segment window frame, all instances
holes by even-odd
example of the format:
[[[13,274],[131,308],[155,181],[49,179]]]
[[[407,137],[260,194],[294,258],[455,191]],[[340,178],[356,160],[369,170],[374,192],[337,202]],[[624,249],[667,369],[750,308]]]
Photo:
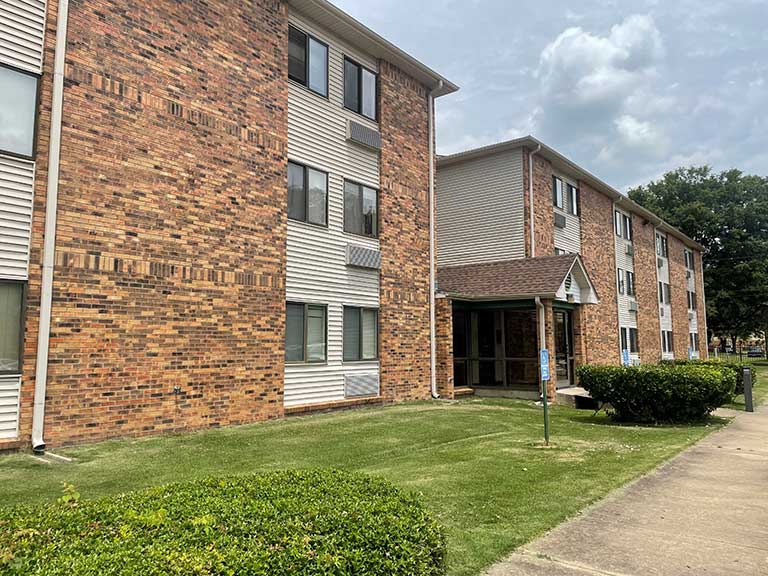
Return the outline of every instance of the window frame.
[[[288,72],[289,81],[306,89],[312,93],[329,101],[330,73],[330,45],[326,42],[307,32],[298,26],[289,23],[289,39],[290,37],[290,27],[305,35],[306,39],[305,44],[305,70],[306,82],[303,82],[293,77]],[[310,87],[310,39],[326,47],[325,67],[326,71],[325,86],[325,94]]]
[[[626,270],[626,280],[625,284],[626,288],[625,292],[627,296],[634,297],[636,296],[635,283],[635,275],[633,271]]]
[[[344,233],[371,239],[378,240],[380,236],[381,227],[380,206],[380,189],[361,183],[361,182],[345,178],[343,182],[343,192],[342,196],[343,204],[343,224],[342,228]],[[352,231],[347,228],[346,208],[346,187],[348,183],[360,187],[360,205],[361,221],[362,221],[364,197],[363,196],[363,189],[366,188],[376,192],[376,231],[374,235],[365,234],[364,232],[358,232]],[[364,222],[363,227],[364,230]]]
[[[621,238],[623,237],[623,221],[621,212],[619,210],[615,210],[614,217],[614,229],[615,235]]]
[[[379,97],[380,95],[380,82],[379,73],[364,65],[348,55],[344,54],[343,72],[344,76],[343,81],[343,90],[342,99],[344,108],[357,114],[375,123],[379,123],[380,113]],[[373,118],[363,113],[363,70],[365,70],[374,76],[376,81],[376,87],[374,97],[376,112]],[[358,67],[357,81],[358,93],[358,105],[359,109],[355,109],[347,105],[346,96],[346,63],[348,62]]]
[[[617,268],[617,288],[618,294],[623,295],[625,294],[625,279],[624,270],[621,268]]]
[[[19,332],[19,345],[18,370],[0,370],[0,376],[21,375],[23,371],[24,346],[27,304],[28,282],[24,280],[8,279],[0,279],[0,284],[8,284],[21,286],[20,309]]]
[[[287,322],[287,311],[288,305],[292,305],[303,306],[304,310],[303,315],[303,341],[302,360],[291,360],[285,359],[285,364],[296,365],[303,365],[307,364],[318,365],[328,364],[328,305],[311,302],[304,302],[292,300],[286,300],[285,305],[286,324]],[[322,308],[324,312],[324,358],[321,360],[308,360],[308,312],[309,308]],[[284,338],[284,348],[287,354],[287,329]]]
[[[640,354],[639,335],[638,328],[634,327],[627,327],[628,335],[628,339],[630,354]]]
[[[362,306],[344,305],[342,312],[342,363],[378,362],[380,357],[380,329],[379,308]],[[359,344],[357,352],[357,357],[353,359],[347,359],[344,347],[344,338],[346,326],[346,312],[348,309],[357,311],[357,320],[359,332]],[[364,311],[371,311],[375,313],[375,356],[371,358],[363,358],[364,343],[363,322],[363,315]]]
[[[629,242],[633,241],[633,232],[631,216],[622,213],[622,221],[623,233],[622,237]]]
[[[561,210],[565,210],[565,183],[562,178],[561,178],[553,174],[552,179],[552,199],[554,207]],[[557,186],[558,182],[560,184],[559,191]],[[559,201],[558,198],[558,193],[559,195]]]
[[[695,270],[695,264],[694,255],[693,251],[688,248],[684,248],[684,257],[685,261],[686,269],[692,272],[696,271]]]
[[[305,219],[292,218],[290,215],[290,188],[286,180],[288,199],[287,208],[288,220],[327,229],[329,228],[329,207],[330,185],[330,173],[326,171],[308,164],[289,159],[288,165],[292,164],[303,169],[303,184],[305,192]],[[325,175],[326,182],[325,195],[325,224],[310,221],[309,218],[309,169],[321,173]],[[285,177],[287,180],[289,166]]]
[[[661,330],[662,350],[663,353],[674,354],[674,340],[673,331],[669,330]]]
[[[661,234],[657,232],[656,235],[656,248],[657,256],[664,258],[668,258],[668,247],[667,238]]]
[[[565,183],[568,197],[568,213],[579,218],[580,214],[580,191],[578,187],[568,182]]]
[[[29,76],[35,79],[36,83],[33,121],[32,132],[32,137],[31,154],[27,155],[20,153],[7,150],[0,148],[0,154],[10,157],[24,160],[35,161],[38,141],[38,125],[42,86],[42,74],[37,73],[4,63],[0,63],[0,67],[4,68],[11,71]]]

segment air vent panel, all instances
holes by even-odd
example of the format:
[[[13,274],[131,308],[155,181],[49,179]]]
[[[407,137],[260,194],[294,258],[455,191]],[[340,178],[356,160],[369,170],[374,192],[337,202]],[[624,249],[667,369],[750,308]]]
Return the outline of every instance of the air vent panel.
[[[364,374],[349,374],[345,375],[345,398],[351,398],[369,396],[375,396],[379,395],[379,377],[378,373],[368,373]]]
[[[372,269],[379,270],[381,267],[381,255],[380,251],[353,244],[347,244],[347,265],[360,268]]]
[[[352,120],[348,120],[348,140],[376,151],[381,151],[381,136],[379,132]]]

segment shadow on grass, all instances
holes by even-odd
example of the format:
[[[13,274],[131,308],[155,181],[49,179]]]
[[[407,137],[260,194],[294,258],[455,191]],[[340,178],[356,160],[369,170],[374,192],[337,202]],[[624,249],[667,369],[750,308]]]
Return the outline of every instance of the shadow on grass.
[[[589,414],[572,416],[567,419],[572,422],[580,424],[587,424],[614,427],[646,428],[651,429],[663,429],[698,428],[710,426],[721,426],[729,422],[729,418],[710,416],[702,420],[698,421],[682,423],[669,423],[661,424],[630,422],[615,420],[609,416],[595,414],[591,412]]]

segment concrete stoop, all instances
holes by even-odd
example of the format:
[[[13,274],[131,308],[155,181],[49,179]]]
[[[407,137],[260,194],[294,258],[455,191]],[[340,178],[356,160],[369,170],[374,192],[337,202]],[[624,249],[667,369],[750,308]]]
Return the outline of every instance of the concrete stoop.
[[[589,394],[584,388],[578,387],[570,387],[566,388],[558,389],[556,393],[556,403],[562,405],[568,406],[579,409],[597,410],[598,404]]]

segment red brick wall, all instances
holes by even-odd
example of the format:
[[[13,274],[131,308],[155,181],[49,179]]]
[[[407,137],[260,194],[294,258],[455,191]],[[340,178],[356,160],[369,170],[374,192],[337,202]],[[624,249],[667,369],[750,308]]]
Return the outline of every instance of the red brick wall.
[[[646,363],[657,363],[661,358],[660,324],[659,315],[657,262],[655,248],[655,230],[652,224],[644,222],[643,218],[633,214],[632,218],[635,280],[636,284],[636,297],[639,307],[637,320],[641,362]]]
[[[613,202],[609,197],[591,188],[585,182],[580,182],[581,206],[581,249],[582,259],[589,275],[597,291],[599,299],[599,304],[583,306],[583,331],[585,339],[586,361],[591,364],[620,364],[619,345],[619,332],[616,285],[616,267],[613,220]]]
[[[554,254],[554,213],[552,201],[552,168],[551,163],[540,155],[534,155],[533,171],[534,177],[533,187],[535,252],[535,256],[548,256]],[[523,155],[525,228],[525,240],[526,244],[525,251],[526,257],[531,257],[530,228],[530,217],[529,206],[530,202],[528,178],[530,150],[524,148]]]
[[[703,278],[703,261],[701,252],[694,250],[695,283],[696,287],[697,307],[697,324],[700,342],[700,358],[708,358],[708,337],[706,319],[706,315],[705,294]]]
[[[438,393],[443,398],[452,399],[454,395],[453,342],[453,331],[452,316],[453,310],[452,301],[448,298],[436,298],[436,374]]]
[[[689,337],[689,329],[686,270],[684,256],[684,244],[674,236],[668,233],[668,256],[671,292],[671,299],[672,321],[674,337],[674,353],[676,359],[688,359]]]
[[[281,2],[250,0],[235,4],[221,0],[180,2],[169,0],[136,3],[125,0],[105,0],[71,4],[64,105],[56,260],[45,439],[51,444],[247,422],[282,415],[287,113],[287,9]],[[44,186],[37,180],[24,389],[28,404],[37,311]],[[54,31],[48,31],[47,77]],[[45,157],[41,154],[38,179],[45,170]]]
[[[426,399],[430,397],[429,284],[429,206],[428,101],[426,88],[392,64],[382,60],[380,68],[380,128],[382,137],[380,210],[381,214],[380,246],[382,255],[382,266],[380,274],[380,339],[381,393],[388,400]]]

